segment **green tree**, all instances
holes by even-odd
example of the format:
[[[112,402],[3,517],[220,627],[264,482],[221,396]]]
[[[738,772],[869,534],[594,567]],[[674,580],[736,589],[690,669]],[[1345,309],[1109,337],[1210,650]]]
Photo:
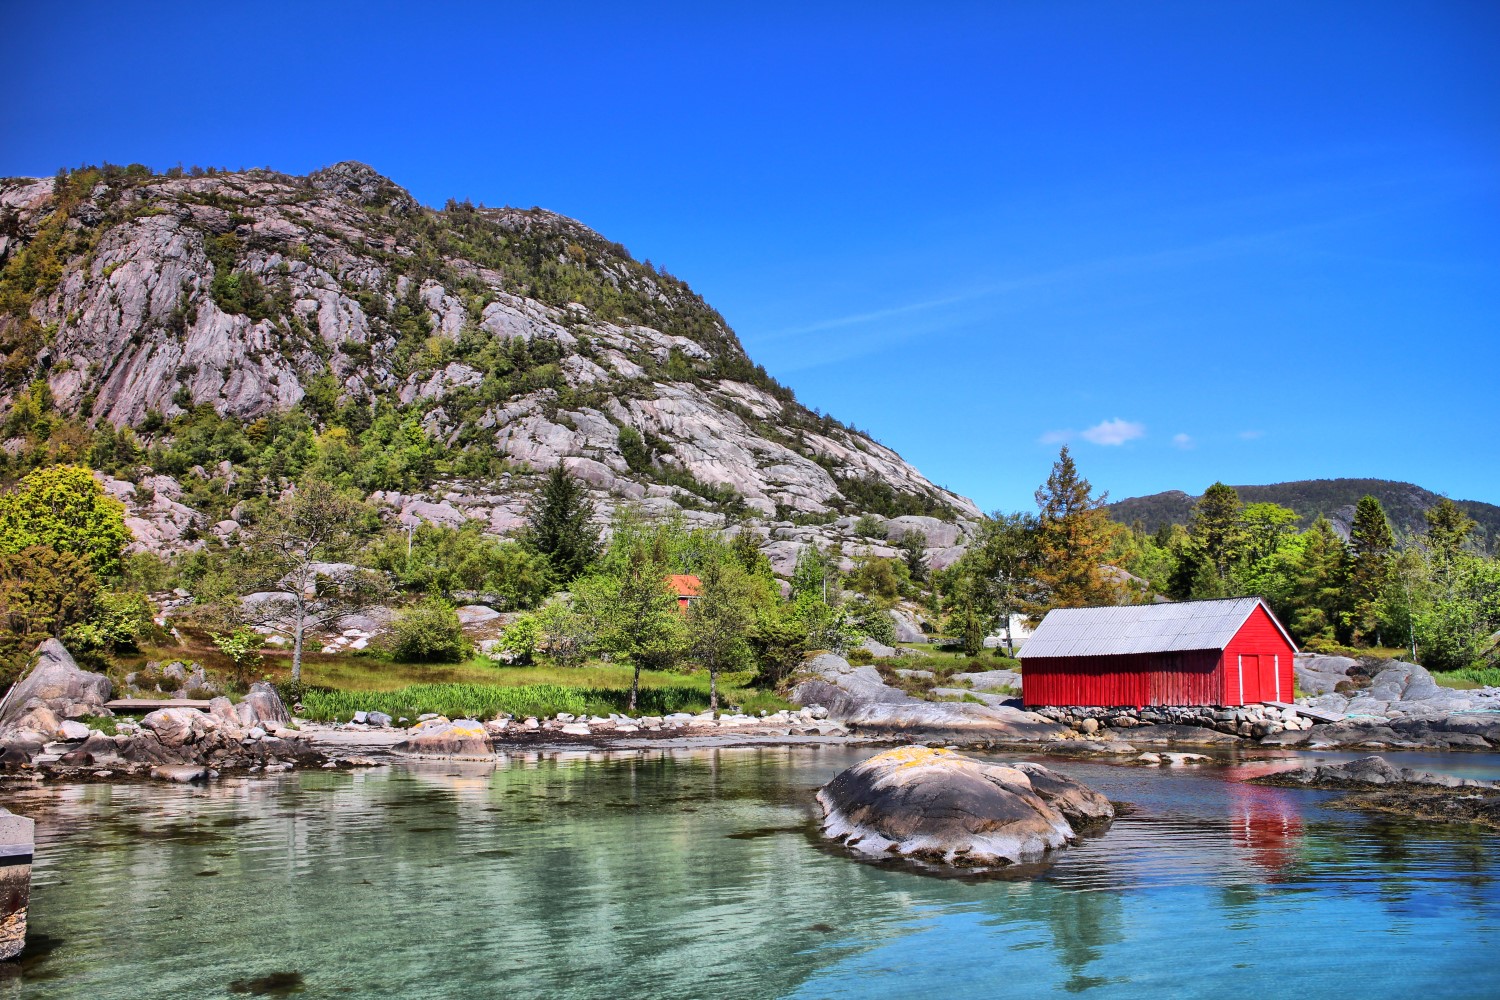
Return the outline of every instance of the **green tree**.
[[[1241,518],[1242,504],[1236,490],[1220,482],[1214,482],[1196,504],[1189,528],[1189,535],[1197,545],[1205,560],[1220,582],[1227,587],[1231,569],[1243,553],[1245,533]]]
[[[572,476],[559,464],[550,471],[527,511],[527,523],[522,535],[522,543],[547,558],[558,581],[568,583],[584,573],[598,554],[600,531],[593,521],[595,509],[582,483]]]
[[[432,662],[453,663],[462,661],[470,654],[470,648],[455,610],[451,604],[439,597],[427,596],[401,610],[393,620],[391,632],[391,651],[398,659],[409,662]]]
[[[511,656],[511,663],[519,665],[527,665],[532,663],[534,656],[543,639],[542,627],[535,615],[523,614],[506,627],[498,640],[499,648]]]
[[[1328,520],[1320,515],[1306,533],[1303,549],[1294,570],[1289,628],[1300,641],[1311,644],[1328,644],[1346,641],[1348,552],[1345,545]]]
[[[98,576],[105,578],[119,574],[123,549],[131,537],[124,523],[125,505],[107,495],[88,469],[78,466],[54,466],[33,471],[21,480],[16,489],[0,495],[0,552],[17,553],[31,546],[45,546],[57,552],[75,554],[87,559]]]
[[[248,686],[264,661],[260,651],[264,643],[264,636],[247,626],[240,626],[225,634],[209,633],[215,645],[231,662],[231,672],[235,682],[242,686]]]
[[[905,564],[910,578],[914,581],[923,582],[927,579],[930,567],[926,550],[927,538],[923,532],[912,530],[904,533],[896,546]]]
[[[1278,504],[1267,502],[1258,502],[1245,505],[1240,514],[1245,559],[1252,563],[1274,556],[1286,539],[1296,533],[1297,512]]]
[[[365,608],[382,594],[382,581],[374,574],[337,562],[355,549],[360,534],[376,516],[355,491],[338,488],[325,480],[308,478],[274,504],[257,530],[252,545],[252,563],[259,575],[258,588],[275,592],[276,596],[242,612],[238,601],[220,615],[232,624],[246,614],[256,623],[283,628],[293,636],[292,685],[300,685],[304,639],[310,630],[336,627],[341,621]]]
[[[997,512],[981,522],[975,541],[956,565],[960,572],[973,574],[976,594],[986,596],[1003,631],[1005,649],[1009,652],[1014,650],[1011,624],[1013,616],[1037,610],[1043,602],[1041,587],[1037,579],[1037,536],[1034,519],[1023,513],[1003,514]]]
[[[855,557],[853,569],[845,581],[847,587],[887,607],[896,603],[910,586],[910,580],[905,563],[892,559],[878,557],[863,553]]]
[[[1440,587],[1446,587],[1467,541],[1476,525],[1451,499],[1444,497],[1435,506],[1424,512],[1427,527],[1424,540],[1431,556],[1434,577]]]
[[[814,543],[805,547],[799,552],[790,581],[793,598],[805,595],[812,595],[827,603],[830,597],[836,597],[842,585],[842,579],[835,558]]]
[[[575,587],[575,598],[581,606],[581,612],[595,625],[598,645],[608,652],[628,659],[634,668],[628,708],[635,710],[637,703],[642,669],[660,669],[670,665],[682,654],[685,638],[684,617],[679,610],[676,597],[666,584],[667,567],[655,557],[647,544],[639,543],[632,547],[617,572],[597,574],[581,579]]]
[[[458,528],[430,523],[417,524],[409,531],[392,531],[376,542],[367,554],[373,567],[389,572],[402,586],[419,591],[436,593],[451,599],[458,590],[489,594],[506,608],[527,609],[534,607],[550,592],[551,572],[547,558],[516,543],[485,536],[478,522],[471,521]]]
[[[1352,555],[1348,573],[1350,610],[1352,634],[1356,642],[1373,640],[1380,645],[1379,624],[1380,602],[1385,595],[1391,579],[1395,539],[1387,517],[1378,499],[1372,496],[1365,496],[1358,501],[1351,529],[1350,544]]]
[[[1079,607],[1114,603],[1118,596],[1118,587],[1102,572],[1115,528],[1104,509],[1108,494],[1093,497],[1091,484],[1080,476],[1067,446],[1063,446],[1045,484],[1036,491],[1035,498],[1039,511],[1036,521],[1036,578],[1045,590],[1044,602],[1049,607]]]
[[[738,563],[732,560],[718,560],[706,565],[700,573],[700,596],[689,608],[686,625],[691,653],[710,673],[710,708],[716,719],[718,714],[718,679],[721,672],[743,666],[754,661],[747,637],[754,623],[756,607],[766,596],[765,588]]]
[[[101,589],[94,571],[87,558],[73,553],[56,551],[45,546],[34,545],[15,553],[0,553],[0,682],[12,682],[34,647],[46,638],[61,638],[68,629],[90,620]]]

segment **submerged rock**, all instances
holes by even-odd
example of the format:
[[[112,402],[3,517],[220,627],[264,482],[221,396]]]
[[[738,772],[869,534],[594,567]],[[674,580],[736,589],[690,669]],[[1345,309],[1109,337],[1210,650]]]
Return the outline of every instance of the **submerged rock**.
[[[1500,829],[1500,787],[1497,783],[1396,767],[1377,754],[1341,764],[1318,764],[1250,779],[1255,784],[1347,790],[1350,794],[1331,803],[1336,806],[1372,811],[1431,821],[1469,823]]]
[[[1396,767],[1377,754],[1340,764],[1316,764],[1262,776],[1250,780],[1256,784],[1326,788],[1364,788],[1373,786],[1408,785],[1449,788],[1494,788],[1495,783],[1412,769]]]
[[[1113,807],[1103,795],[1039,764],[998,765],[982,762],[948,750],[911,746],[883,752],[842,772],[819,791],[816,798],[824,810],[823,834],[857,853],[872,857],[899,856],[963,867],[1008,865],[1036,860],[1076,839],[1077,829],[1106,823],[1114,817]]]

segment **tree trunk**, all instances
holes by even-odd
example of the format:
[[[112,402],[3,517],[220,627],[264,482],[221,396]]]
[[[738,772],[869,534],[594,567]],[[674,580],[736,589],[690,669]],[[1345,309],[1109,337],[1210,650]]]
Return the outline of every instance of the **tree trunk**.
[[[633,712],[637,709],[637,698],[640,682],[641,667],[638,661],[634,665],[634,673],[629,700],[628,709]]]
[[[295,628],[291,680],[291,684],[295,687],[300,681],[304,628],[300,622]]]
[[[717,676],[718,672],[717,668],[711,666],[709,670],[710,678],[710,710],[715,721],[719,718],[719,711],[717,687]]]

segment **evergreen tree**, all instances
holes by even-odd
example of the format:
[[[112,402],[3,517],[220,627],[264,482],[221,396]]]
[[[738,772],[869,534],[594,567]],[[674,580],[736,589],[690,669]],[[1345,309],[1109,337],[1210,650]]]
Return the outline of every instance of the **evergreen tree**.
[[[594,507],[583,485],[559,464],[552,469],[527,511],[527,524],[522,534],[522,541],[534,551],[546,556],[558,580],[566,584],[579,577],[595,559],[599,551],[600,531],[593,521]]]
[[[897,547],[906,566],[910,577],[913,581],[922,582],[928,578],[929,562],[926,552],[926,537],[921,531],[911,530],[904,533]]]
[[[1294,570],[1291,630],[1298,639],[1304,642],[1332,643],[1342,641],[1346,637],[1347,549],[1329,521],[1320,515],[1306,533],[1303,550]]]
[[[1190,535],[1201,551],[1204,558],[1220,582],[1218,590],[1224,591],[1232,568],[1243,552],[1245,533],[1240,519],[1243,506],[1235,489],[1220,482],[1215,482],[1206,491],[1195,507],[1189,531]]]
[[[1441,588],[1445,589],[1450,585],[1454,568],[1467,540],[1476,525],[1451,499],[1444,497],[1432,508],[1423,513],[1428,526],[1424,539],[1432,559],[1434,578]]]
[[[1349,571],[1349,600],[1352,632],[1356,641],[1368,641],[1371,637],[1379,645],[1379,614],[1380,602],[1390,582],[1395,541],[1389,522],[1379,500],[1372,496],[1365,496],[1357,504],[1350,537],[1352,556]]]
[[[1108,494],[1093,498],[1091,484],[1080,476],[1067,446],[1063,446],[1045,484],[1034,493],[1039,511],[1036,522],[1037,578],[1046,590],[1046,607],[1078,607],[1114,603],[1118,596],[1116,585],[1103,574],[1102,569],[1108,553],[1114,528],[1104,507]]]

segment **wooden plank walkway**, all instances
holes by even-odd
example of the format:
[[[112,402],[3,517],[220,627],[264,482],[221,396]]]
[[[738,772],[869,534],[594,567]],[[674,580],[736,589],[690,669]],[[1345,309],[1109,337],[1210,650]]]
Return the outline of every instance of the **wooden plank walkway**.
[[[143,711],[147,712],[167,708],[189,708],[207,710],[210,704],[210,700],[192,699],[168,699],[127,698],[113,700],[106,703],[105,707],[111,710],[128,712]]]
[[[1287,703],[1272,701],[1266,701],[1264,704],[1284,710],[1289,709],[1316,722],[1331,723],[1336,723],[1344,720],[1344,715]]]

